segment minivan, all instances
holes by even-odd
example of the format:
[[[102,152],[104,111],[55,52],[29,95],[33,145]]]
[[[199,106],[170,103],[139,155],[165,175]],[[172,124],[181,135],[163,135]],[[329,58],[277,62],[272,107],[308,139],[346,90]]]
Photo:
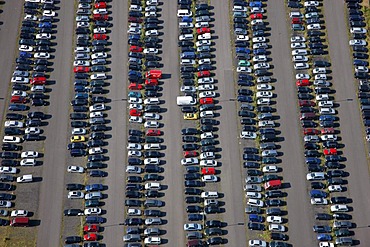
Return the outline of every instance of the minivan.
[[[192,12],[190,10],[186,9],[179,9],[177,12],[177,17],[182,17],[186,16],[188,17],[192,16]]]

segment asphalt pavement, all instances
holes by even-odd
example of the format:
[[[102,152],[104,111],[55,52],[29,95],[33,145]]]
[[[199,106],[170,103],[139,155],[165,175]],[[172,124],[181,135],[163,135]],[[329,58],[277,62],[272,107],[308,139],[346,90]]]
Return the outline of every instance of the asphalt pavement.
[[[215,38],[211,41],[215,42],[215,65],[216,69],[214,72],[218,88],[217,92],[221,95],[217,99],[221,108],[218,112],[221,116],[216,119],[220,121],[218,134],[219,146],[222,150],[220,153],[222,166],[218,168],[221,170],[219,192],[225,194],[221,201],[225,202],[225,212],[218,217],[229,225],[226,229],[229,233],[224,237],[228,240],[226,246],[247,246],[246,230],[244,225],[238,225],[238,223],[246,223],[245,215],[244,211],[245,207],[245,195],[243,191],[243,181],[245,177],[245,170],[242,168],[239,141],[238,119],[235,98],[235,89],[231,47],[229,5],[222,1],[211,1],[211,6],[213,6],[214,20],[214,27],[210,28],[215,32],[211,35]]]
[[[287,20],[287,14],[284,0],[267,1],[267,20],[271,29],[270,44],[272,45],[271,52],[272,63],[274,67],[273,72],[273,78],[277,80],[274,84],[277,104],[276,105],[277,111],[276,115],[280,117],[277,121],[280,125],[279,129],[281,132],[278,136],[284,140],[278,143],[282,147],[278,150],[284,154],[280,157],[282,161],[279,165],[283,168],[283,184],[287,187],[286,191],[289,195],[286,197],[288,216],[288,228],[289,242],[295,246],[317,246],[316,237],[312,230],[314,216],[313,209],[309,201],[308,191],[309,185],[306,181],[306,175],[307,169],[304,160],[303,139],[302,130],[299,123],[299,119],[297,97],[297,90],[295,84],[295,73],[291,59],[290,38],[291,34],[288,28],[290,24]]]
[[[164,173],[164,179],[161,183],[168,188],[164,190],[165,196],[162,198],[166,203],[162,210],[167,214],[164,218],[168,223],[160,227],[167,232],[163,237],[165,246],[179,246],[185,245],[185,233],[183,229],[183,225],[186,221],[185,216],[183,173],[183,169],[180,163],[182,153],[181,144],[181,123],[182,115],[180,109],[176,103],[176,98],[179,94],[180,81],[179,80],[179,50],[177,45],[178,27],[176,14],[177,10],[177,1],[160,1],[164,4],[159,6],[162,10],[159,19],[164,21],[162,25],[164,28],[159,31],[165,34],[159,37],[163,40],[161,50],[164,52],[159,56],[163,57],[161,63],[165,66],[161,68],[163,75],[163,89],[161,98],[164,102],[162,116],[164,144],[166,148],[162,151],[165,155]]]
[[[51,41],[56,43],[52,68],[54,69],[50,74],[49,81],[51,85],[47,86],[53,90],[50,93],[50,103],[47,113],[52,115],[51,119],[48,119],[48,125],[44,127],[44,135],[46,139],[44,143],[45,150],[44,163],[42,167],[42,179],[39,198],[39,206],[37,214],[40,221],[40,225],[37,234],[37,246],[41,247],[48,246],[57,246],[60,242],[63,204],[64,188],[64,175],[66,174],[67,158],[69,154],[66,149],[69,136],[69,114],[71,95],[71,82],[73,73],[72,68],[72,60],[74,24],[74,1],[60,1],[57,12],[59,21],[55,23],[57,26],[56,38]]]
[[[324,0],[325,17],[329,47],[329,53],[332,65],[333,86],[336,91],[336,97],[335,101],[341,106],[337,108],[340,121],[340,127],[342,142],[345,146],[343,150],[343,155],[347,158],[345,170],[349,172],[347,197],[353,199],[353,203],[349,205],[354,208],[353,213],[353,222],[358,226],[354,230],[355,234],[354,239],[359,240],[359,246],[370,246],[370,240],[367,226],[370,224],[370,215],[366,213],[369,207],[370,199],[367,195],[370,187],[368,147],[366,147],[365,134],[359,107],[359,102],[357,98],[357,92],[358,82],[354,80],[354,72],[352,62],[352,53],[350,49],[349,42],[346,8],[345,3],[333,4],[333,1]],[[347,99],[353,99],[353,101],[347,101]]]

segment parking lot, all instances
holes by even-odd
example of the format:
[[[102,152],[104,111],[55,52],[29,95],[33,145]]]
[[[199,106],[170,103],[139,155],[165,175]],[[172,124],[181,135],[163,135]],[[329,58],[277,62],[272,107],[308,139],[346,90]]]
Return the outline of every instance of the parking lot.
[[[0,39],[7,48],[2,50],[1,69],[8,83],[1,83],[2,135],[1,197],[2,212],[0,232],[4,235],[5,246],[15,243],[24,246],[132,246],[173,245],[198,246],[218,245],[229,246],[315,246],[370,245],[365,229],[370,221],[366,213],[367,204],[366,192],[369,188],[368,157],[368,94],[367,31],[362,20],[362,13],[354,0],[332,5],[332,1],[227,1],[143,1],[68,1],[34,0],[2,3]]]

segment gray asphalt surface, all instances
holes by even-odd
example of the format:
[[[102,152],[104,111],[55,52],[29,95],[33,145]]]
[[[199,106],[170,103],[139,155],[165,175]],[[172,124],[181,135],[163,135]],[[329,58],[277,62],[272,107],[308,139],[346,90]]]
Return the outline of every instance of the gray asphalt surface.
[[[333,5],[333,1],[324,0],[325,16],[329,46],[329,52],[332,64],[333,86],[336,91],[336,101],[341,105],[338,109],[338,115],[340,119],[340,127],[342,142],[346,146],[343,150],[343,155],[348,159],[345,163],[346,169],[350,174],[348,178],[348,191],[347,196],[353,199],[353,220],[360,229],[354,229],[355,234],[354,239],[359,239],[359,246],[370,246],[370,241],[368,229],[361,229],[369,225],[370,221],[370,215],[366,213],[370,203],[370,198],[367,196],[370,189],[369,166],[367,152],[367,148],[365,148],[365,134],[359,109],[359,102],[357,99],[357,90],[358,82],[354,80],[352,61],[352,53],[349,46],[349,42],[347,21],[347,17],[345,13],[346,5],[342,3]],[[346,99],[354,99],[347,103]]]
[[[49,81],[54,84],[49,86],[52,90],[50,94],[50,105],[47,112],[53,116],[48,120],[49,125],[44,128],[44,135],[47,137],[44,144],[45,148],[44,164],[42,168],[42,178],[39,203],[38,215],[41,222],[37,234],[37,246],[55,246],[59,245],[60,237],[60,228],[55,226],[61,226],[63,204],[64,188],[64,177],[66,170],[66,162],[69,155],[66,150],[67,140],[69,137],[69,131],[67,132],[69,126],[70,90],[70,79],[72,75],[72,58],[74,23],[74,1],[61,1],[58,5],[61,9],[57,11],[60,21],[56,23],[57,27],[56,39],[52,41],[57,43],[55,54],[54,65],[52,66],[54,70],[50,75]]]
[[[287,203],[288,217],[288,233],[290,238],[289,242],[296,246],[317,246],[316,237],[313,233],[312,228],[314,216],[313,213],[313,207],[310,205],[308,193],[308,184],[305,177],[307,169],[304,162],[303,138],[299,120],[295,81],[295,73],[291,60],[290,37],[289,24],[287,18],[285,4],[283,0],[267,1],[267,20],[271,29],[270,43],[272,46],[271,53],[272,63],[274,66],[273,73],[273,77],[277,80],[274,85],[277,96],[276,101],[277,115],[281,118],[277,120],[280,124],[279,130],[282,132],[279,136],[285,140],[278,143],[282,147],[279,151],[284,154],[280,157],[283,163],[279,164],[283,169],[283,183],[290,186],[286,191],[288,195],[286,199]]]
[[[0,69],[2,77],[2,80],[0,84],[0,119],[2,124],[5,117],[5,106],[10,99],[10,81],[12,74],[15,62],[15,58],[18,53],[18,42],[14,42],[18,40],[18,36],[19,26],[22,19],[23,5],[23,1],[6,1],[2,6],[2,13],[0,13],[0,43],[4,47],[0,51]],[[0,133],[4,133],[2,129]]]
[[[103,234],[104,236],[103,242],[108,246],[122,246],[122,236],[124,235],[123,226],[117,225],[123,222],[125,214],[124,210],[125,174],[125,169],[127,162],[126,152],[127,126],[127,101],[120,101],[127,98],[127,46],[127,15],[128,7],[126,1],[112,1],[111,15],[113,27],[110,28],[111,32],[109,35],[111,44],[111,50],[107,53],[112,55],[110,65],[111,71],[106,74],[113,76],[110,80],[106,80],[110,83],[108,98],[113,99],[110,104],[111,110],[107,111],[108,116],[107,118],[112,122],[108,125],[112,127],[112,131],[106,133],[113,136],[106,140],[110,144],[107,146],[109,159],[107,169],[105,169],[108,173],[108,177],[104,179],[104,184],[108,186],[107,194],[108,198],[104,200],[106,202],[104,209],[107,213],[102,217],[106,217],[107,221],[104,225],[106,226]]]
[[[245,175],[244,169],[242,168],[239,141],[238,119],[236,108],[236,101],[229,101],[236,98],[233,80],[234,78],[232,61],[230,29],[229,21],[229,5],[222,1],[211,1],[211,5],[214,6],[213,12],[215,21],[213,22],[214,26],[211,30],[214,30],[213,36],[217,38],[213,40],[215,43],[215,49],[216,63],[215,78],[218,82],[219,104],[222,108],[217,112],[221,115],[218,119],[220,122],[218,134],[221,148],[221,158],[222,166],[218,168],[221,170],[219,186],[219,192],[225,194],[221,201],[225,202],[225,213],[219,215],[220,219],[224,221],[229,225],[226,229],[229,233],[224,237],[228,240],[226,246],[246,246],[247,242],[244,226],[237,225],[237,223],[246,222],[244,210],[245,206],[245,196],[243,190],[243,182]]]
[[[166,204],[162,211],[166,212],[165,219],[168,223],[160,227],[167,232],[163,237],[165,241],[165,246],[180,246],[185,245],[185,233],[183,229],[183,225],[186,221],[184,215],[185,211],[184,202],[183,168],[181,167],[180,160],[182,158],[181,139],[181,123],[182,115],[180,109],[176,103],[176,98],[179,94],[179,60],[178,56],[179,52],[177,45],[178,26],[176,14],[177,10],[177,1],[160,1],[164,4],[159,6],[162,10],[159,19],[163,20],[163,29],[159,30],[165,34],[159,37],[163,39],[162,46],[162,64],[164,64],[162,71],[166,78],[161,80],[163,83],[163,94],[161,98],[165,103],[162,107],[166,110],[162,114],[164,126],[162,129],[164,133],[163,137],[166,148],[163,152],[165,153],[164,177],[162,184],[169,187],[164,191],[165,195],[162,199],[164,200]]]

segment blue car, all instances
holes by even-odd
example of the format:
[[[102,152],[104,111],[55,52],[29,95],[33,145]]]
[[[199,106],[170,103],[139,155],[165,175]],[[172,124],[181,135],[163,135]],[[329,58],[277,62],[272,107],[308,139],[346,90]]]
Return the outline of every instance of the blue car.
[[[332,240],[332,236],[328,234],[318,234],[317,237],[318,240],[321,241],[330,241]]]
[[[353,65],[358,66],[368,66],[369,64],[367,61],[358,59],[356,59],[353,61]]]
[[[81,85],[77,85],[74,87],[74,91],[77,92],[88,92],[88,88],[84,87],[86,86]]]
[[[136,34],[132,34],[134,35],[129,35],[129,40],[140,40],[140,35]]]
[[[243,47],[236,47],[236,53],[248,53],[249,54],[251,52],[250,49]]]
[[[10,104],[8,108],[8,110],[13,111],[24,111],[28,109],[29,108],[25,105],[21,104]]]
[[[130,70],[128,74],[130,76],[134,76],[140,78],[142,78],[142,74],[138,71]]]
[[[252,222],[263,222],[263,217],[259,215],[254,214],[250,214],[249,217],[249,221]]]
[[[321,164],[321,160],[318,158],[311,157],[307,157],[305,160],[305,163],[308,164]]]
[[[259,49],[254,49],[253,51],[254,55],[266,55],[267,54],[267,50],[263,48]]]
[[[95,191],[99,191],[104,190],[104,186],[101,184],[88,184],[90,185],[86,185],[85,190],[87,192]]]
[[[319,121],[335,121],[335,116],[329,115],[322,115],[319,117]]]
[[[32,54],[24,51],[21,51],[19,55],[20,57],[25,58],[31,58],[32,56]]]
[[[101,224],[105,222],[105,219],[101,217],[97,216],[87,216],[86,219],[86,223],[91,224]]]
[[[188,220],[191,221],[200,221],[204,219],[204,215],[200,214],[188,214]]]
[[[258,1],[253,1],[255,2],[250,2],[249,5],[249,7],[257,7],[261,8],[262,6],[262,2]]]
[[[40,28],[52,28],[52,26],[51,22],[40,22],[38,26]]]
[[[75,99],[88,99],[89,95],[86,93],[79,93],[75,94]]]
[[[142,96],[143,95],[139,92],[136,92],[132,91],[128,93],[128,97],[130,97],[141,98]]]
[[[253,102],[253,98],[249,96],[240,95],[238,96],[237,97],[237,101],[242,102],[246,102],[251,103]]]
[[[182,22],[189,22],[189,23],[193,22],[193,19],[192,18],[187,16],[183,16],[182,18]]]
[[[323,191],[319,190],[311,190],[310,193],[310,197],[317,198],[323,198],[327,197],[327,193]]]

